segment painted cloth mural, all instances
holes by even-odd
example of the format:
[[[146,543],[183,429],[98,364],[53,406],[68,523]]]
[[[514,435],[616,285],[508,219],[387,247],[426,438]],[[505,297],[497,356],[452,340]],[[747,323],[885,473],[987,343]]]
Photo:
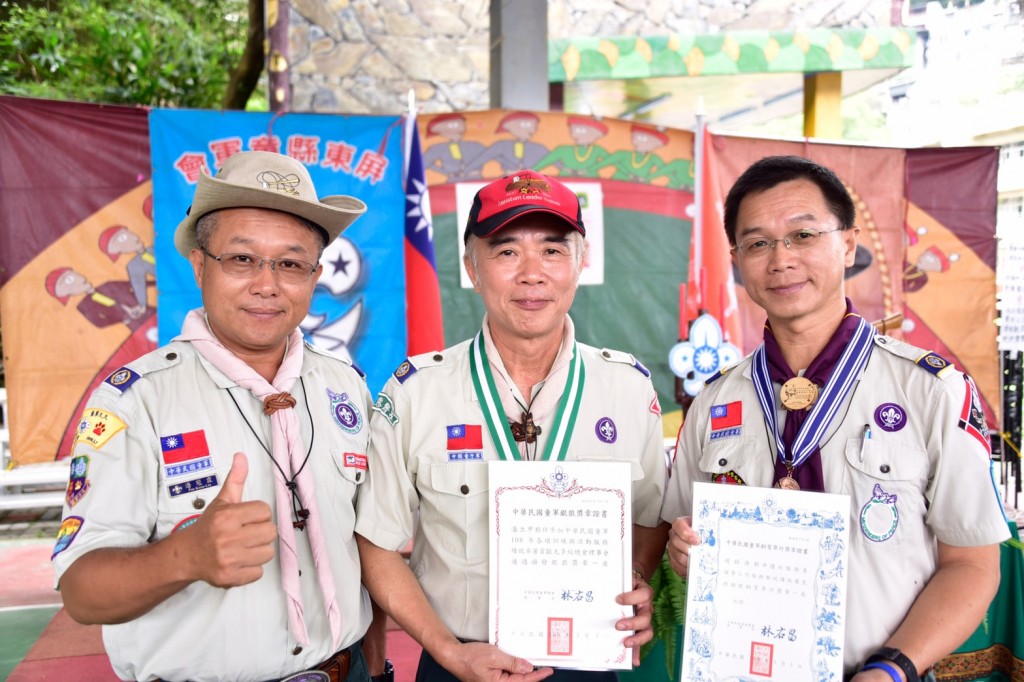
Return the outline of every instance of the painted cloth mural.
[[[582,195],[583,211],[598,210],[603,220],[603,239],[595,246],[603,251],[602,271],[591,276],[599,284],[579,286],[571,313],[580,341],[633,353],[650,371],[662,405],[674,405],[674,377],[668,369],[667,350],[677,340],[679,284],[686,281],[693,206],[693,134],[688,131],[658,128],[628,121],[555,113],[494,110],[419,117],[424,163],[434,219],[435,249],[444,313],[445,338],[449,344],[475,335],[485,312],[478,296],[460,285],[460,249],[464,227],[457,219],[457,195],[472,198],[472,192],[457,192],[457,183],[486,181],[528,167],[570,183],[598,185],[599,190]],[[593,241],[588,222],[588,240]],[[587,272],[581,282],[592,278]]]
[[[13,463],[22,464],[54,460],[56,452],[68,454],[82,407],[79,402],[115,368],[156,347],[156,333],[152,212],[147,115],[145,109],[4,97],[0,97],[0,143],[4,150],[0,176],[0,310],[4,323],[4,347]]]
[[[406,278],[404,248],[407,205],[400,117],[355,117],[292,115],[272,119],[271,114],[157,110],[5,97],[0,97],[0,140],[5,150],[0,172],[0,291],[13,464],[53,461],[69,455],[85,399],[97,385],[122,366],[177,334],[184,312],[200,303],[189,266],[172,247],[173,233],[186,208],[202,165],[215,170],[229,154],[248,148],[280,151],[306,162],[321,194],[353,194],[371,207],[323,256],[324,271],[303,329],[314,344],[350,355],[366,373],[370,387],[378,387],[406,353]],[[160,282],[160,330],[158,335],[156,277]],[[419,270],[430,270],[429,253],[424,249]]]

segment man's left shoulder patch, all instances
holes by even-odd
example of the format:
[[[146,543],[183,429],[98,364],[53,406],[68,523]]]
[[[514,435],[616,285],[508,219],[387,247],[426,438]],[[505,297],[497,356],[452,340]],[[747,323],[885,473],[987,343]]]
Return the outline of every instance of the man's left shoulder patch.
[[[967,388],[958,424],[960,428],[979,441],[987,451],[991,453],[991,445],[989,437],[989,431],[986,420],[980,394],[972,378],[965,374],[963,374]]]

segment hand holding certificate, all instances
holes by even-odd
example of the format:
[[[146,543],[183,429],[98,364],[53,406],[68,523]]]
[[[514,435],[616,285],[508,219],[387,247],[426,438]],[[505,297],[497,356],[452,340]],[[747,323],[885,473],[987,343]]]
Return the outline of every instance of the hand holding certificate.
[[[615,603],[618,595],[632,589],[631,563],[632,545],[631,478],[628,463],[547,461],[543,462],[489,462],[490,500],[490,641],[507,652],[538,665],[579,668],[630,669],[631,652],[622,645],[626,633],[615,630],[616,621],[632,616],[632,608]]]
[[[838,680],[843,678],[843,644],[845,627],[849,497],[842,495],[695,482],[692,524],[702,542],[690,549],[684,655],[681,674],[682,680]]]

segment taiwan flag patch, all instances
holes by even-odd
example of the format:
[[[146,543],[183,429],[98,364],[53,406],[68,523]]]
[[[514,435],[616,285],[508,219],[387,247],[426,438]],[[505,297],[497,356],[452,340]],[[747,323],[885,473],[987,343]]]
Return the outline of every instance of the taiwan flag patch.
[[[741,435],[742,419],[742,401],[737,401],[729,403],[711,406],[711,440],[717,440],[723,438],[736,437]]]
[[[447,425],[447,450],[452,451],[482,450],[482,429],[481,425],[476,425],[456,424],[458,425]]]
[[[203,429],[191,432],[175,434],[161,437],[160,441],[164,464],[172,464],[208,456],[209,450]]]

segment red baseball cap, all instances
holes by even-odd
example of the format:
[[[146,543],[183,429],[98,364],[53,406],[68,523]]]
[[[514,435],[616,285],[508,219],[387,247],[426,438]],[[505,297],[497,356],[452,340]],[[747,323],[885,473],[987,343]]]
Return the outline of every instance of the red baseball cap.
[[[464,235],[466,243],[471,232],[479,237],[487,237],[507,226],[515,219],[530,213],[546,213],[560,219],[568,227],[586,236],[579,200],[575,193],[563,184],[553,178],[531,170],[522,170],[490,183],[478,191],[474,199]]]

